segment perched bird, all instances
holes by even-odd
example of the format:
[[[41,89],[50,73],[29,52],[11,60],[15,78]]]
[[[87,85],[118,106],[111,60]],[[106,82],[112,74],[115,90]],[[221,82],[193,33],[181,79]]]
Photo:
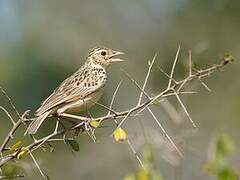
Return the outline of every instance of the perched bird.
[[[62,113],[67,113],[78,112],[86,110],[90,108],[95,105],[102,95],[107,78],[106,69],[112,64],[116,62],[121,62],[125,60],[115,57],[118,55],[125,54],[108,48],[93,48],[89,53],[86,60],[85,64],[76,71],[73,75],[69,77],[61,83],[45,101],[43,101],[41,105],[37,110],[35,115],[36,117],[30,124],[27,131],[30,134],[35,134],[40,126],[47,117],[54,116],[58,116],[60,117]]]

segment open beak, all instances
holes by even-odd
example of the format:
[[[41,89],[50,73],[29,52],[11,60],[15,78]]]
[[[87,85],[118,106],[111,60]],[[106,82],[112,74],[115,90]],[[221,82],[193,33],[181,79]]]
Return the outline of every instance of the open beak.
[[[116,56],[125,54],[123,52],[113,51],[113,55],[109,58],[109,62],[112,63],[118,62],[122,62],[126,61],[120,58],[117,58]]]

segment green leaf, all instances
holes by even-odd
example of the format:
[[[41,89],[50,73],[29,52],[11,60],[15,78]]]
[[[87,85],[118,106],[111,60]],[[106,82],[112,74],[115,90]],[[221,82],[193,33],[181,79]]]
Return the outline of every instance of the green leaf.
[[[223,164],[223,163],[221,160],[220,162],[216,160],[214,161],[208,162],[205,166],[204,168],[209,174],[216,175],[219,170],[219,168],[221,168]]]
[[[239,180],[239,175],[233,168],[229,166],[227,162],[228,158],[228,155],[232,153],[234,149],[234,144],[232,140],[231,140],[229,136],[222,134],[224,135],[219,136],[219,137],[215,143],[215,154],[211,155],[213,156],[210,161],[209,161],[205,167],[209,174],[211,174],[217,177],[217,180]]]
[[[238,180],[239,178],[239,177],[235,171],[231,169],[226,169],[228,168],[221,170],[218,175],[218,180]]]
[[[194,61],[192,63],[192,67],[193,69],[197,69],[198,67],[197,63]]]
[[[20,146],[22,145],[22,141],[18,140],[20,141],[18,141],[10,147],[10,151],[13,152],[17,151]]]
[[[159,105],[160,103],[160,101],[159,100],[155,100],[150,104],[153,105]]]
[[[144,163],[149,164],[151,164],[152,163],[154,158],[153,155],[153,149],[151,145],[150,144],[146,144],[148,145],[145,145],[143,152],[143,157]]]
[[[234,150],[234,145],[230,137],[226,135],[222,135],[218,138],[216,146],[216,158],[224,158],[228,155],[232,153]]]
[[[73,139],[65,139],[65,143],[68,145],[70,145],[68,146],[72,148],[71,149],[77,152],[79,152],[79,145],[77,141]]]
[[[5,176],[14,176],[17,172],[17,167],[15,165],[11,164],[5,164],[2,168],[2,174]]]
[[[97,128],[100,126],[100,121],[91,121],[90,124],[92,127]]]

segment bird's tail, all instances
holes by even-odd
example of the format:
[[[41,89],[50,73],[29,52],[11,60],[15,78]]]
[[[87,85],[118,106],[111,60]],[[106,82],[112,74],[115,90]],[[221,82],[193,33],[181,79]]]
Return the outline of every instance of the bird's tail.
[[[34,119],[30,124],[27,129],[26,133],[31,134],[35,134],[43,122],[48,116],[51,112],[52,111],[48,111],[39,116]]]

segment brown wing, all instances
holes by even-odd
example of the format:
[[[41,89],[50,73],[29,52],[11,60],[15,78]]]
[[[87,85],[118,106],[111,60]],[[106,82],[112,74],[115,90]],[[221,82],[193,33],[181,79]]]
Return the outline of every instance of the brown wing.
[[[81,99],[94,92],[100,88],[104,86],[106,79],[106,73],[104,73],[104,77],[99,79],[99,78],[96,73],[92,73],[93,70],[96,71],[98,70],[95,68],[91,70],[89,67],[82,67],[82,68],[70,77],[61,83],[59,87],[42,103],[40,107],[36,112],[36,116],[39,116],[47,111],[64,103],[68,103],[76,100],[77,99]]]

